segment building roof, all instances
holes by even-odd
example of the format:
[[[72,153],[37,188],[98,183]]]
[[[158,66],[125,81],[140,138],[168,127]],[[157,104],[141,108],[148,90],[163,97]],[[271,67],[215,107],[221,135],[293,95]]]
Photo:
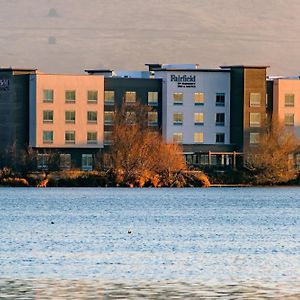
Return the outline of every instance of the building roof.
[[[91,74],[96,73],[106,73],[113,72],[113,70],[109,69],[89,69],[84,71]]]
[[[220,66],[220,68],[225,69],[240,68],[249,68],[262,69],[269,68],[270,66],[254,65],[230,65],[226,66]]]
[[[230,72],[230,69],[183,69],[167,68],[159,68],[157,69],[152,69],[152,71],[159,71],[163,72],[167,71],[178,72]]]

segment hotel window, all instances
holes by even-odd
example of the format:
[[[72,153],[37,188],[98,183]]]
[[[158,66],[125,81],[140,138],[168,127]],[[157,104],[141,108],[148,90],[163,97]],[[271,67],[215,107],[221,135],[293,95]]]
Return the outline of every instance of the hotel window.
[[[158,124],[158,113],[156,112],[148,112],[148,125],[151,126],[157,126]]]
[[[194,113],[194,124],[197,125],[203,125],[204,123],[204,114],[202,113]]]
[[[87,114],[87,119],[88,123],[97,123],[97,111],[88,111]]]
[[[65,111],[65,123],[75,123],[75,111]]]
[[[203,105],[204,103],[204,93],[200,92],[196,92],[195,94],[194,92],[194,104],[197,105]]]
[[[108,145],[112,144],[112,131],[104,131],[104,145]]]
[[[216,93],[216,106],[224,106],[225,104],[225,93]]]
[[[175,93],[173,93],[173,104],[176,105],[182,105],[183,103],[183,93],[177,92]]]
[[[225,134],[223,133],[216,133],[216,143],[218,143],[223,144],[225,141]]]
[[[87,144],[97,144],[97,132],[87,132]]]
[[[216,113],[216,121],[215,125],[218,126],[224,126],[225,120],[225,114],[223,113]]]
[[[46,110],[48,111],[43,111],[43,123],[53,123],[53,111],[51,110]]]
[[[53,142],[53,131],[43,131],[43,143],[46,144],[52,144]]]
[[[75,103],[76,99],[76,94],[75,90],[66,90],[65,93],[65,102],[68,103]]]
[[[177,133],[173,133],[173,143],[182,143],[183,141],[183,133],[179,132],[175,132]]]
[[[93,168],[93,155],[91,154],[82,154],[82,170],[87,171],[92,170]]]
[[[194,135],[194,143],[203,143],[204,141],[204,137],[203,132],[195,132]]]
[[[250,107],[260,107],[261,105],[261,93],[250,93]]]
[[[105,105],[114,105],[115,99],[115,92],[113,91],[105,91],[104,94],[104,101]]]
[[[173,115],[173,125],[182,125],[183,123],[183,113],[181,112],[174,112]]]
[[[136,92],[132,91],[126,91],[125,94],[125,100],[126,104],[128,104],[135,103],[136,101]]]
[[[294,126],[294,114],[292,113],[285,113],[285,119],[284,117],[285,126]]]
[[[260,137],[260,133],[256,133],[252,132],[251,134],[250,132],[250,144],[258,144],[259,142]]]
[[[112,111],[105,111],[104,114],[104,123],[105,125],[109,125],[113,124],[114,114],[114,112]]]
[[[260,127],[261,123],[261,114],[259,113],[250,113],[250,127]]]
[[[49,161],[49,154],[38,154],[37,157],[37,167],[38,169],[42,169],[44,170],[48,169]]]
[[[52,103],[54,98],[54,93],[52,89],[47,89],[43,90],[43,102],[47,102]]]
[[[68,144],[75,144],[75,131],[66,131],[65,134],[65,143]]]
[[[63,170],[67,170],[71,169],[71,154],[60,154],[60,169]]]
[[[131,111],[127,111],[126,114],[126,120],[128,124],[134,124],[136,121],[136,113]]]
[[[158,92],[148,92],[148,105],[151,106],[157,106],[158,104]]]
[[[294,107],[294,94],[285,94],[285,107]]]
[[[89,90],[87,93],[88,103],[97,103],[98,101],[98,91],[96,90]]]

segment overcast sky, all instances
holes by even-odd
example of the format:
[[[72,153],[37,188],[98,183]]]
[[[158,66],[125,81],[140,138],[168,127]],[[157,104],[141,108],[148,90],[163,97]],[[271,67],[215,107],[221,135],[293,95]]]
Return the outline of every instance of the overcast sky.
[[[204,67],[215,67],[226,64],[243,64],[270,65],[269,75],[300,75],[300,0],[0,0],[0,66],[35,67],[44,72],[81,73],[85,68],[144,69],[144,63],[198,63]]]

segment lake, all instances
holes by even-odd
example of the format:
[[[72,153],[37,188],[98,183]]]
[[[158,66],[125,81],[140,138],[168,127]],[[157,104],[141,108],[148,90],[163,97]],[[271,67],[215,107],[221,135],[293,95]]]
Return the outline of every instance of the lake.
[[[49,188],[45,189],[23,188],[0,188],[0,297],[15,299],[79,298],[88,299],[131,299],[202,298],[231,297],[238,299],[273,297],[292,299],[300,299],[300,188],[281,188],[138,189],[98,188]]]

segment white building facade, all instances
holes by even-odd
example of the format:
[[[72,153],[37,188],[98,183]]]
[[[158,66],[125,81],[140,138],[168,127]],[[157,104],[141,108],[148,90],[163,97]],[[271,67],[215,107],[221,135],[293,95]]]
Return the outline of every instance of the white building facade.
[[[176,142],[185,145],[190,145],[194,151],[199,151],[210,146],[226,145],[230,144],[230,71],[218,69],[204,70],[195,68],[186,69],[174,68],[162,69],[155,71],[155,77],[163,79],[162,131],[164,139],[168,142]]]

